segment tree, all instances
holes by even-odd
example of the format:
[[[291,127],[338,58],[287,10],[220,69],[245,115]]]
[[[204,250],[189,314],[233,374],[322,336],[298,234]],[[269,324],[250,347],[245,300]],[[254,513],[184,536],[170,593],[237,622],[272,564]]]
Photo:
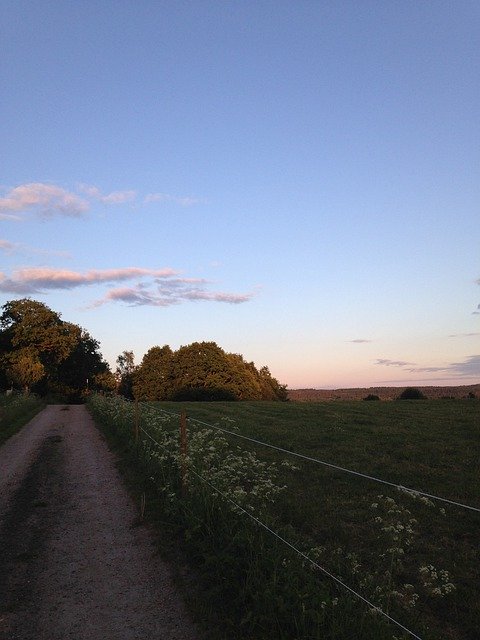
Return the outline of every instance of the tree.
[[[61,320],[61,316],[44,304],[30,299],[23,299],[8,302],[2,307],[3,312],[0,318],[0,362],[8,382],[27,391],[31,388],[40,393],[57,392],[70,397],[78,398],[81,392],[87,388],[87,380],[95,380],[95,376],[109,371],[108,364],[104,362],[99,350],[99,343],[87,332],[77,325]]]
[[[253,363],[247,363],[241,355],[227,353],[214,342],[195,342],[173,352],[168,345],[161,347],[154,347],[147,352],[133,377],[133,389],[135,398],[145,400],[262,400],[285,400],[287,396],[286,388],[272,377],[267,367],[257,370]]]
[[[244,399],[248,397],[252,399],[261,399],[261,393],[260,386],[246,368],[240,357],[233,354],[227,354],[214,342],[196,342],[186,346],[181,347],[175,354],[173,362],[173,398],[187,399],[190,391],[195,397],[199,396],[198,389],[204,389],[215,390],[215,395],[219,396],[222,392],[236,399]]]
[[[136,399],[147,401],[155,401],[171,399],[173,392],[173,380],[172,376],[173,368],[173,353],[169,345],[162,346],[164,347],[155,346],[150,349],[144,356],[140,365],[135,372],[133,379],[133,392]]]
[[[79,327],[62,321],[59,315],[42,303],[28,299],[7,302],[3,307],[3,312],[0,318],[0,358],[10,381],[27,389],[33,385],[42,382],[46,384],[50,381],[55,379],[57,366],[65,360],[75,347],[80,331]]]
[[[133,351],[123,351],[117,358],[116,362],[117,364],[116,374],[117,382],[117,392],[121,395],[125,396],[128,399],[133,399],[133,379],[136,368],[134,361],[134,355]]]
[[[7,374],[13,385],[21,388],[28,392],[31,386],[40,381],[45,376],[45,369],[38,357],[35,353],[27,348],[10,353],[5,360],[7,363]]]
[[[426,399],[426,397],[420,389],[413,387],[408,387],[400,394],[399,399],[402,400],[417,400]]]
[[[117,387],[117,381],[115,375],[111,371],[109,367],[106,371],[95,374],[91,383],[89,380],[89,389],[92,389],[96,391],[107,392],[114,392]]]
[[[280,384],[277,379],[272,376],[267,366],[263,366],[259,371],[259,375],[262,387],[262,399],[266,399],[288,401],[288,394],[286,385]]]
[[[81,390],[93,389],[97,389],[97,376],[110,373],[108,364],[104,361],[99,349],[99,342],[94,339],[88,332],[82,329],[78,337],[78,340],[74,348],[67,358],[60,364],[57,370],[57,377],[59,385],[65,387],[68,393],[77,393]]]

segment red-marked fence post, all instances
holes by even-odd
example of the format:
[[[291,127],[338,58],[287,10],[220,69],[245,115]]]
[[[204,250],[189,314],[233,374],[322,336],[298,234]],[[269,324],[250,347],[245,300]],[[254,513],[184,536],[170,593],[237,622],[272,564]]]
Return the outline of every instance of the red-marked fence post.
[[[187,448],[187,416],[185,411],[182,411],[180,418],[180,470],[181,490],[182,496],[185,496],[187,491]]]

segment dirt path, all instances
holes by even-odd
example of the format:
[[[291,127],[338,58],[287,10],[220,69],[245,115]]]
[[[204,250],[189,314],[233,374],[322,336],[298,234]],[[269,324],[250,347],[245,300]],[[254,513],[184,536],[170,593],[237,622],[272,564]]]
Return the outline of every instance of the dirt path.
[[[156,554],[147,530],[133,525],[137,515],[115,469],[113,458],[84,406],[51,406],[46,408],[0,449],[0,640],[129,640],[133,639],[198,640],[199,636],[172,584],[168,569]]]

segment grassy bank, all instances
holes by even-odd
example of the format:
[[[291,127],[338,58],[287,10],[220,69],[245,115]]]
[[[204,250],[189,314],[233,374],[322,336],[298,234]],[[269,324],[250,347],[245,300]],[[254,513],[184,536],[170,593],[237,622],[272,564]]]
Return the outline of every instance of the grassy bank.
[[[41,410],[44,408],[45,404],[40,398],[34,395],[14,394],[7,396],[2,394],[0,397],[0,445],[18,431]]]
[[[422,638],[475,639],[480,622],[477,598],[478,572],[478,513],[423,498],[253,444],[189,420],[188,495],[179,499],[178,417],[153,418],[152,408],[142,404],[143,428],[169,452],[167,456],[144,434],[137,448],[144,478],[157,488],[164,519],[175,523],[185,535],[188,556],[205,584],[204,595],[213,612],[220,597],[226,603],[222,609],[225,638],[411,638],[394,625],[384,625],[379,614],[343,589],[251,519],[237,507],[244,508],[316,562]],[[156,407],[176,413],[185,409],[190,417],[312,457],[467,504],[479,505],[478,463],[480,451],[479,404],[475,401],[418,401],[391,403],[180,403],[160,403]],[[134,416],[131,406],[102,419],[111,421],[130,443]],[[255,456],[245,463],[265,474],[261,483],[235,466],[235,459],[246,455]],[[268,477],[279,490],[259,503],[252,502],[252,494],[265,489]]]

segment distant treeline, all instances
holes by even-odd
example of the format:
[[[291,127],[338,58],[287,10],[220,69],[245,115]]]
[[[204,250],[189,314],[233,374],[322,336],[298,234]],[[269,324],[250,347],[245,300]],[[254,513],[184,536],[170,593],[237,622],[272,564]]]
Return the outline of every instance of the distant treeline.
[[[371,387],[369,388],[353,388],[329,390],[321,389],[300,389],[288,390],[288,399],[294,401],[331,401],[338,400],[342,401],[359,400],[364,400],[371,396],[377,396],[380,401],[397,400],[408,387]],[[480,383],[475,385],[459,386],[429,386],[415,387],[428,399],[458,399],[480,397]]]
[[[133,351],[124,351],[117,359],[117,370],[112,372],[99,350],[100,345],[89,333],[79,326],[62,320],[59,314],[40,302],[26,298],[7,302],[0,310],[0,390],[16,389],[41,395],[54,394],[77,402],[92,390],[120,394],[130,399],[153,401],[160,400],[287,400],[286,386],[279,383],[271,374],[268,367],[256,368],[253,362],[248,362],[239,354],[227,353],[214,342],[196,342],[173,351],[168,345],[152,347],[145,355],[139,367],[135,365]]]

